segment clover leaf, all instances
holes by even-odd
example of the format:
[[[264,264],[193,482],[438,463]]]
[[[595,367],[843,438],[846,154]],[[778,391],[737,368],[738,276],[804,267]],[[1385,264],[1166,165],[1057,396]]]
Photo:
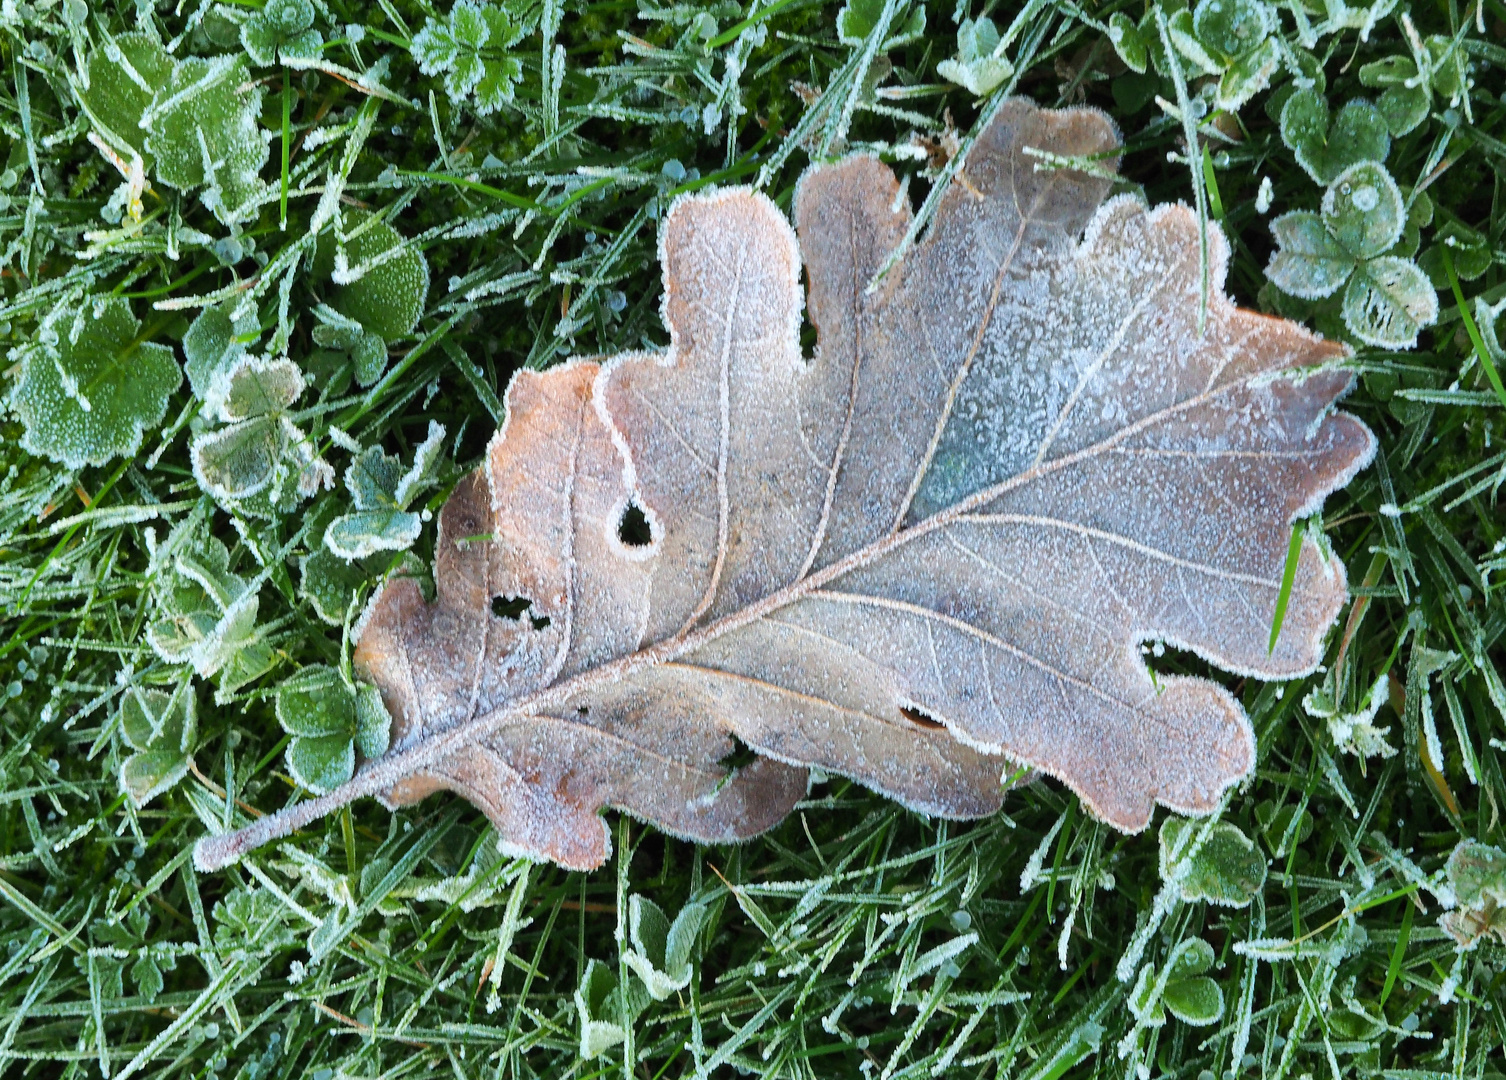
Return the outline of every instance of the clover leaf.
[[[958,32],[958,52],[956,58],[943,61],[937,67],[938,74],[950,81],[962,86],[977,97],[986,96],[1015,73],[1011,62],[999,52],[1000,37],[994,23],[986,15],[974,20],[964,20]]]
[[[158,566],[154,588],[155,616],[147,627],[147,642],[165,663],[189,663],[201,677],[219,676],[216,700],[221,703],[238,689],[271,668],[276,655],[256,625],[259,590],[229,569],[229,550],[216,537],[201,535],[198,525],[187,522],[177,527],[153,560]]]
[[[1370,261],[1357,269],[1345,292],[1342,309],[1345,324],[1356,337],[1369,344],[1384,348],[1403,349],[1415,347],[1419,330],[1436,322],[1438,313],[1437,295],[1427,278],[1414,262],[1391,256],[1385,256]]]
[[[837,16],[837,35],[843,44],[851,46],[863,44],[877,25],[884,7],[884,0],[847,0]],[[924,5],[918,5],[908,13],[908,17],[901,17],[905,4],[901,2],[890,25],[891,34],[881,45],[882,49],[892,49],[923,36],[926,24]]]
[[[1494,262],[1494,252],[1488,236],[1457,221],[1449,221],[1435,232],[1434,241],[1418,260],[1418,265],[1437,289],[1446,289],[1450,287],[1442,253],[1447,249],[1456,278],[1462,280],[1473,280],[1482,276]]]
[[[1193,938],[1182,942],[1174,949],[1161,974],[1149,963],[1142,967],[1128,1001],[1132,1013],[1144,1027],[1159,1027],[1165,1024],[1167,1011],[1189,1026],[1206,1026],[1214,1023],[1223,1016],[1224,1003],[1221,989],[1214,980],[1203,975],[1214,965],[1213,947],[1201,939]]]
[[[256,341],[258,327],[254,312],[248,313],[233,322],[230,316],[231,303],[204,308],[189,327],[182,341],[185,358],[184,370],[188,376],[192,393],[206,404],[206,412],[218,412],[219,404],[210,397],[212,389],[226,385],[220,376],[229,372]]]
[[[1286,293],[1305,299],[1320,299],[1334,294],[1348,282],[1340,309],[1349,332],[1365,343],[1388,348],[1414,347],[1419,330],[1437,320],[1437,298],[1424,273],[1411,261],[1389,254],[1401,240],[1410,218],[1399,188],[1381,164],[1363,160],[1345,169],[1327,188],[1319,215],[1300,210],[1280,216],[1271,225],[1278,247],[1265,270],[1268,278]]]
[[[1210,73],[1220,77],[1216,101],[1220,108],[1235,111],[1266,88],[1280,63],[1281,51],[1273,35],[1278,26],[1275,8],[1264,0],[1201,0],[1192,14],[1192,34],[1212,62]],[[1184,41],[1175,38],[1179,51],[1184,51]]]
[[[80,96],[94,119],[107,128],[111,134],[135,150],[150,169],[154,161],[145,149],[145,132],[141,131],[140,122],[159,88],[166,83],[174,68],[174,59],[155,36],[142,32],[130,32],[108,40],[91,54],[87,65],[88,85],[80,90]]]
[[[305,668],[278,688],[274,707],[280,724],[293,738],[285,756],[291,774],[304,788],[323,794],[352,777],[357,749],[366,758],[377,758],[387,751],[391,721],[377,688],[367,683],[350,683],[336,670],[322,664]]]
[[[147,130],[146,148],[157,158],[156,176],[165,184],[186,192],[202,188],[200,200],[223,224],[235,224],[255,215],[255,203],[263,188],[258,174],[271,152],[258,124],[263,91],[250,77],[243,56],[222,56],[211,59],[191,57],[177,63],[169,79],[159,88],[141,123]]]
[[[195,698],[191,689],[185,682],[172,695],[157,689],[128,688],[120,707],[121,729],[124,741],[133,752],[120,766],[120,786],[138,809],[173,786],[188,772],[196,736]]]
[[[605,965],[593,958],[589,962],[574,995],[574,999],[580,1024],[579,1054],[582,1060],[590,1060],[604,1053],[612,1047],[625,1041],[627,1032],[625,1024],[618,1019],[602,1019],[609,1014],[621,1011],[612,1007],[618,984],[617,976]]]
[[[325,533],[324,542],[329,551],[348,561],[363,558],[382,550],[402,551],[415,542],[422,528],[423,515],[407,509],[420,492],[434,483],[432,474],[442,447],[445,426],[430,421],[426,440],[416,449],[413,466],[403,473],[399,460],[376,447],[367,448],[354,459],[345,474],[345,482],[357,512],[340,516],[331,522]]]
[[[368,330],[359,322],[342,314],[325,304],[318,304],[313,311],[318,324],[312,330],[313,341],[324,347],[344,352],[350,357],[357,382],[363,387],[371,386],[381,377],[387,362],[387,344],[380,335]]]
[[[328,307],[388,342],[409,335],[422,315],[429,284],[429,269],[423,255],[386,222],[363,211],[345,211],[346,222],[350,227],[341,245],[331,234],[320,237],[312,270],[315,279],[331,281],[335,287],[326,296]]]
[[[1390,135],[1386,121],[1375,105],[1363,99],[1351,99],[1331,119],[1327,100],[1315,89],[1299,89],[1287,99],[1281,111],[1279,124],[1282,140],[1293,152],[1298,163],[1318,184],[1329,185],[1348,167],[1360,161],[1384,162],[1390,148]]]
[[[247,356],[216,377],[208,396],[216,403],[218,415],[228,426],[199,433],[191,444],[191,461],[196,481],[205,492],[221,502],[247,505],[245,501],[261,495],[268,507],[289,508],[333,483],[333,471],[317,454],[307,435],[290,420],[286,413],[306,387],[298,366],[286,359],[271,361]],[[252,504],[249,511],[265,517],[264,507]]]
[[[312,28],[315,12],[310,0],[269,0],[264,8],[250,17],[241,27],[240,41],[254,64],[272,65],[279,57],[310,61],[319,55],[324,41],[320,32]]]
[[[1446,874],[1459,908],[1440,916],[1439,924],[1456,942],[1461,951],[1473,950],[1487,935],[1506,945],[1506,851],[1471,839],[1459,842],[1446,863]]]
[[[1109,40],[1119,57],[1130,70],[1138,74],[1144,74],[1147,68],[1149,45],[1147,37],[1138,24],[1122,11],[1116,11],[1110,17],[1107,24]]]
[[[1164,881],[1177,883],[1182,899],[1187,902],[1204,901],[1220,906],[1245,907],[1263,890],[1267,873],[1266,862],[1251,840],[1233,824],[1222,822],[1214,823],[1201,847],[1193,853],[1192,844],[1206,825],[1199,821],[1170,817],[1163,823],[1159,836],[1161,877]]]
[[[1419,74],[1416,64],[1410,57],[1393,56],[1361,66],[1359,75],[1362,85],[1383,90],[1376,104],[1392,136],[1398,138],[1412,131],[1427,118],[1431,100],[1429,81]]]
[[[141,326],[125,298],[110,296],[85,301],[71,320],[66,317],[10,353],[10,360],[21,362],[20,379],[12,394],[12,403],[25,429],[20,444],[29,453],[45,456],[72,468],[102,464],[118,456],[131,457],[139,450],[145,429],[162,421],[169,397],[183,378],[169,346],[138,340]]]
[[[696,938],[708,913],[706,905],[694,902],[687,904],[672,922],[651,899],[635,894],[629,898],[629,931],[633,948],[623,955],[624,962],[636,973],[650,996],[660,1002],[688,985],[692,976],[691,958]]]
[[[443,74],[446,94],[458,104],[474,93],[474,105],[478,114],[488,115],[514,99],[515,87],[522,77],[522,66],[519,60],[505,53],[525,35],[527,25],[504,8],[471,0],[460,0],[452,7],[447,22],[429,19],[411,43],[411,52],[422,73],[429,75]]]

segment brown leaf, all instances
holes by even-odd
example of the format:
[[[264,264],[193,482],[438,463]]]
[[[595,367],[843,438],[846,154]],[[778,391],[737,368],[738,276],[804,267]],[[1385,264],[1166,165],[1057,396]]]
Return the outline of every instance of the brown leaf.
[[[483,807],[512,847],[577,867],[599,865],[608,850],[599,808],[614,805],[680,836],[713,841],[747,837],[773,824],[804,794],[806,766],[848,776],[926,813],[966,819],[998,808],[1001,777],[1021,762],[1063,779],[1102,819],[1129,832],[1145,827],[1155,804],[1204,813],[1254,766],[1253,732],[1236,699],[1209,680],[1150,676],[1140,646],[1163,640],[1240,674],[1285,679],[1313,670],[1346,591],[1342,564],[1305,543],[1278,645],[1266,650],[1292,523],[1345,483],[1375,452],[1371,432],[1331,404],[1351,386],[1348,372],[1321,367],[1343,352],[1291,323],[1236,309],[1221,292],[1228,248],[1215,230],[1206,332],[1198,335],[1198,225],[1187,208],[1105,199],[1108,181],[1068,170],[1038,171],[1024,147],[1111,162],[1118,142],[1109,120],[1092,110],[1044,111],[1010,101],[974,147],[924,239],[870,293],[868,285],[911,221],[893,172],[871,157],[811,169],[796,194],[799,241],[767,198],[740,188],[680,200],[660,235],[670,349],[516,376],[485,469],[459,486],[442,513],[433,606],[407,581],[387,584],[369,610],[355,658],[382,689],[395,723],[391,751],[338,791],[199,846],[200,866],[216,866],[363,793],[397,805],[449,787]],[[809,359],[798,348],[803,253],[819,347]],[[730,734],[764,756],[729,774]],[[625,543],[622,523],[641,511],[650,542]]]

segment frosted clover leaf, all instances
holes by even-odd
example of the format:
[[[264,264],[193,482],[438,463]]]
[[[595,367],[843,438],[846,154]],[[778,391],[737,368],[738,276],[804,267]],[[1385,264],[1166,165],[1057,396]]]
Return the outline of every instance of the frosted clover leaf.
[[[218,416],[227,426],[198,434],[192,444],[191,457],[195,478],[204,491],[221,502],[246,506],[246,501],[260,496],[262,505],[250,504],[249,511],[264,517],[270,507],[289,509],[333,482],[333,470],[319,458],[309,437],[288,418],[287,411],[304,390],[304,379],[297,366],[287,359],[270,361],[244,356],[228,371],[216,377],[208,396],[215,402]]]
[[[1474,840],[1466,840],[1457,845],[1446,865],[1446,873],[1459,907],[1442,915],[1438,923],[1455,941],[1461,951],[1474,949],[1484,937],[1492,937],[1502,944],[1506,944],[1506,878],[1506,852]]]
[[[657,1001],[662,1001],[689,985],[692,973],[691,959],[696,939],[708,913],[706,906],[700,903],[688,903],[672,922],[651,899],[635,894],[629,898],[629,930],[633,949],[623,954],[624,962],[636,973],[650,996]]]
[[[314,341],[321,346],[347,353],[350,359],[356,381],[363,387],[371,386],[381,377],[387,362],[387,344],[380,335],[368,330],[359,322],[342,314],[325,304],[319,304],[313,311],[318,324],[311,330]]]
[[[369,759],[379,756],[387,750],[390,721],[377,688],[365,683],[350,684],[333,668],[318,664],[304,669],[279,687],[276,696],[276,714],[280,724],[294,738],[285,753],[289,771],[301,785],[317,793],[327,792],[350,778],[354,770],[356,750]]]
[[[986,96],[1014,74],[1013,64],[1000,52],[1000,37],[994,23],[986,15],[974,20],[964,20],[958,32],[958,52],[956,58],[943,61],[938,65],[937,72],[950,81],[962,86],[978,97]]]
[[[264,8],[250,17],[241,27],[240,41],[254,64],[265,66],[273,64],[279,57],[305,61],[317,58],[323,45],[322,35],[312,27],[315,13],[310,0],[269,0]]]
[[[885,5],[883,0],[848,0],[837,15],[837,32],[842,43],[851,46],[862,45],[875,28]],[[895,14],[890,23],[889,35],[881,45],[884,50],[896,48],[923,35],[926,24],[925,6],[918,4],[905,15],[905,4],[902,0],[896,5]]]
[[[1207,826],[1203,823],[1170,816],[1163,824],[1159,836],[1161,878],[1168,883],[1176,883],[1182,899],[1187,902],[1205,901],[1220,906],[1245,907],[1262,891],[1267,875],[1266,862],[1255,845],[1234,825],[1223,821]],[[1200,847],[1192,849],[1205,827],[1209,830]]]
[[[1363,86],[1382,90],[1377,106],[1392,136],[1398,138],[1412,131],[1426,119],[1431,101],[1429,81],[1419,74],[1415,62],[1409,57],[1393,56],[1364,65],[1358,73]]]
[[[584,1061],[593,1059],[626,1040],[629,1017],[623,1015],[621,996],[617,993],[619,980],[609,967],[594,958],[589,961],[574,995],[574,999],[580,1026],[579,1054]],[[636,1012],[634,1006],[642,1004],[633,993],[628,993],[628,1013]]]
[[[228,384],[221,377],[229,372],[243,357],[259,336],[255,311],[250,311],[233,321],[230,316],[231,303],[203,309],[189,327],[183,338],[184,366],[193,394],[205,403],[207,413],[218,413],[220,405],[212,396],[213,391],[225,388]]]
[[[10,360],[20,362],[20,377],[11,401],[23,425],[22,448],[75,469],[137,454],[145,429],[162,421],[169,397],[183,379],[170,347],[140,340],[141,323],[133,315],[128,301],[120,297],[97,297],[81,305],[75,315],[44,327],[34,339],[11,351]]]
[[[1349,100],[1331,120],[1329,107],[1323,95],[1312,89],[1299,89],[1288,98],[1282,109],[1279,126],[1282,139],[1293,152],[1298,163],[1319,184],[1330,185],[1344,170],[1361,161],[1383,162],[1389,153],[1390,139],[1385,119],[1374,105],[1363,99]]]
[[[1326,691],[1314,690],[1303,701],[1304,708],[1310,715],[1324,720],[1337,749],[1341,752],[1359,757],[1362,762],[1370,757],[1390,758],[1398,752],[1384,739],[1390,730],[1390,726],[1378,727],[1374,722],[1380,709],[1388,700],[1388,675],[1382,674],[1373,684],[1357,711],[1346,713],[1340,712]]]
[[[1401,238],[1408,219],[1400,190],[1382,165],[1364,160],[1342,171],[1325,193],[1320,214],[1297,210],[1273,220],[1272,231],[1278,246],[1266,269],[1267,278],[1288,294],[1312,301],[1331,296],[1348,282],[1341,308],[1346,326],[1357,339],[1382,348],[1413,348],[1420,329],[1437,321],[1437,298],[1426,277],[1414,262],[1387,254]]]
[[[320,238],[313,266],[313,278],[331,283],[324,293],[329,308],[389,343],[412,332],[422,314],[429,286],[429,270],[423,255],[386,222],[362,211],[345,211],[345,219],[350,228],[341,238],[328,234]],[[376,365],[378,377],[385,364],[385,354],[380,365]]]
[[[220,685],[215,699],[221,703],[234,691],[269,670],[276,656],[256,626],[259,590],[230,570],[230,552],[216,537],[201,535],[201,526],[191,521],[178,526],[154,556],[154,612],[147,629],[147,641],[159,658],[170,664],[188,664],[202,677],[218,676]]]
[[[1280,48],[1272,35],[1278,26],[1275,8],[1264,0],[1201,0],[1192,14],[1190,36],[1186,31],[1184,15],[1173,16],[1172,39],[1178,50],[1210,75],[1218,77],[1217,106],[1234,112],[1267,87],[1280,62]]]
[[[1192,938],[1182,942],[1174,949],[1164,968],[1158,973],[1152,965],[1143,966],[1129,998],[1129,1006],[1141,1027],[1159,1027],[1165,1024],[1167,1011],[1183,1022],[1193,1026],[1206,1026],[1215,1023],[1223,1015],[1224,1003],[1221,989],[1215,981],[1204,974],[1213,966],[1214,954],[1212,947],[1200,938]]]
[[[378,447],[369,448],[358,455],[346,471],[345,482],[357,511],[332,520],[325,534],[325,545],[331,552],[348,561],[366,557],[382,550],[401,551],[412,545],[422,529],[423,515],[407,509],[420,492],[433,484],[432,473],[437,462],[445,432],[444,426],[430,421],[426,440],[416,449],[413,466],[404,473],[396,458],[386,454]]]
[[[195,699],[191,687],[185,682],[172,695],[160,690],[131,687],[125,692],[120,709],[121,731],[125,743],[133,752],[122,763],[120,769],[121,787],[138,809],[173,786],[188,772],[196,735]]]
[[[200,200],[224,224],[234,224],[254,215],[256,198],[263,190],[258,172],[270,156],[258,122],[263,91],[251,78],[243,57],[222,56],[211,59],[194,57],[178,62],[167,82],[158,90],[141,123],[147,130],[146,148],[157,158],[157,177],[165,184],[183,191],[201,189]]]
[[[513,100],[516,85],[523,78],[520,60],[506,54],[506,50],[517,44],[526,32],[526,25],[504,8],[471,0],[459,0],[451,10],[447,21],[428,20],[411,44],[412,55],[425,75],[443,74],[446,93],[457,104],[474,94],[474,107],[479,115],[488,115]]]

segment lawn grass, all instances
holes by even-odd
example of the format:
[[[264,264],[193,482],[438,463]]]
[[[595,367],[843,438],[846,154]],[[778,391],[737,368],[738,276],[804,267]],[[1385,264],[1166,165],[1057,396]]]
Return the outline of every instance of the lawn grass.
[[[648,1],[510,3],[515,39],[482,55],[490,84],[449,83],[427,23],[450,13],[412,0],[320,0],[284,34],[257,1],[86,5],[67,0],[1,8],[0,331],[9,350],[0,437],[0,1075],[223,1077],[873,1077],[1500,1077],[1506,1039],[1506,929],[1491,922],[1506,874],[1478,844],[1503,846],[1506,516],[1499,316],[1506,291],[1506,7],[1498,1],[1263,6],[1281,64],[1236,110],[1209,105],[1217,79],[1167,42],[1185,22],[1135,3],[926,4],[781,0],[656,6]],[[1259,765],[1196,842],[1247,838],[1264,884],[1209,855],[1162,865],[1162,811],[1145,835],[1118,835],[1052,781],[1025,782],[992,820],[930,822],[839,778],[823,782],[780,828],[742,847],[696,848],[614,814],[614,859],[592,875],[502,857],[480,812],[449,796],[394,813],[366,800],[213,876],[193,870],[192,842],[301,797],[275,698],[299,670],[345,663],[351,622],[374,580],[432,556],[432,524],[409,550],[377,550],[348,581],[337,564],[309,566],[327,523],[354,510],[342,482],[308,500],[224,493],[245,476],[194,470],[190,442],[223,429],[190,381],[150,401],[150,365],[245,349],[292,357],[312,384],[278,416],[343,473],[357,443],[411,459],[436,422],[446,430],[433,484],[407,509],[431,512],[483,452],[513,370],[663,343],[655,223],[675,195],[719,183],[756,183],[785,210],[808,162],[860,149],[896,163],[922,216],[992,106],[1008,93],[1105,109],[1124,132],[1121,190],[1195,205],[1231,239],[1230,294],[1353,343],[1357,388],[1344,404],[1379,435],[1378,460],[1304,525],[1344,559],[1354,595],[1317,676],[1280,685],[1230,678],[1170,649],[1146,657],[1156,670],[1218,677],[1242,699],[1258,734]],[[1394,257],[1419,266],[1438,311],[1412,348],[1369,344],[1332,298],[1301,301],[1267,280],[1274,217],[1319,207],[1324,191],[1280,117],[1294,93],[1314,91],[1332,110],[1391,91],[1373,65],[1390,57],[1431,65],[1423,116],[1381,155],[1409,210]],[[249,57],[228,82],[193,90],[199,113],[158,109],[156,141],[108,128],[134,92],[105,62],[130,32],[168,44],[185,80],[208,78],[188,57]],[[253,618],[170,660],[148,638],[155,621],[205,598],[168,596],[174,558],[209,559],[211,535],[230,560],[210,577],[258,600]],[[131,378],[83,424],[27,412],[23,367],[123,358]],[[636,895],[699,930],[681,984],[657,1002],[634,971]],[[374,272],[375,300],[342,282],[335,223],[352,233],[366,209],[392,223],[409,270]],[[937,70],[959,53],[958,20],[989,16],[1012,68],[980,99]],[[171,746],[130,729],[130,700],[195,711],[193,729]],[[124,302],[135,321],[119,340],[94,345],[74,316]],[[1138,75],[1110,42],[1111,24],[1141,33],[1151,67]],[[210,176],[174,136],[198,128],[225,165]],[[1465,897],[1457,850],[1484,863],[1485,899]],[[1451,908],[1474,917],[1467,950],[1439,922]],[[122,769],[162,781],[146,801],[122,790]],[[1367,715],[1393,752],[1363,755]],[[1205,948],[1206,972],[1177,968]],[[1170,1015],[1139,991],[1163,988]]]

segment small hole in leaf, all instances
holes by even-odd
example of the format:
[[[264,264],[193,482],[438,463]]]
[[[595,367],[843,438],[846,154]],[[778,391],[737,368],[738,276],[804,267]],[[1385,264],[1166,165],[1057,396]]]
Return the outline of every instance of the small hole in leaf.
[[[584,718],[589,716],[589,706],[582,705],[577,707],[576,712],[578,716]]]
[[[942,723],[917,708],[906,706],[900,709],[901,714],[907,720],[921,728],[929,730],[940,730],[945,727]]]
[[[635,503],[629,503],[624,510],[619,523],[618,535],[621,543],[628,547],[644,547],[652,542],[651,530],[644,511]]]
[[[757,754],[736,736],[732,736],[733,749],[717,761],[718,764],[729,771],[739,769],[757,760]]]
[[[550,617],[544,616],[530,616],[530,624],[534,630],[541,630],[548,627],[551,623]]]
[[[492,614],[496,617],[517,621],[532,605],[532,601],[524,597],[516,597],[499,595],[492,598],[491,606]]]

